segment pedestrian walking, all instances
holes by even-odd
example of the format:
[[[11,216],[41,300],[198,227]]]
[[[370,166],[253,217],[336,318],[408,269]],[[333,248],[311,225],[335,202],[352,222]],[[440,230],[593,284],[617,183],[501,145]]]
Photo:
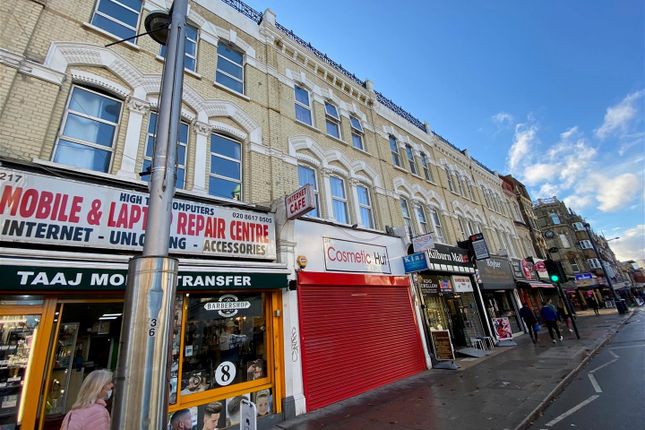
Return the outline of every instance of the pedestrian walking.
[[[113,385],[112,380],[112,371],[101,369],[90,372],[81,385],[77,398],[71,409],[65,416],[62,423],[61,430],[110,430],[110,415],[106,407],[106,401],[111,397]]]
[[[588,297],[587,301],[589,305],[593,309],[596,316],[599,316],[599,307],[598,303],[594,297],[593,295],[592,295]]]
[[[573,332],[571,316],[563,306],[558,306],[557,309],[558,316],[560,321],[564,323],[567,327],[568,331],[571,333]]]
[[[524,302],[522,307],[519,312],[522,319],[526,325],[529,333],[534,344],[537,343],[538,337],[539,325],[537,319],[532,311],[526,302]]]
[[[557,312],[553,310],[550,298],[548,302],[543,302],[543,305],[540,311],[541,318],[547,327],[551,338],[553,343],[556,343],[558,339],[563,342],[563,338],[558,327],[557,322]]]

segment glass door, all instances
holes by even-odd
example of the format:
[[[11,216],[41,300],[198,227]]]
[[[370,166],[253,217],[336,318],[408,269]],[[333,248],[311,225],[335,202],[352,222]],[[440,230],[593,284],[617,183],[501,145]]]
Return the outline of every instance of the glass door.
[[[52,346],[50,350],[43,397],[45,401],[41,407],[40,416],[44,417],[36,428],[58,430],[66,413],[70,410],[76,399],[85,376],[95,369],[106,369],[114,371],[116,369],[122,321],[123,303],[119,302],[74,300],[60,303],[56,311],[52,333]],[[110,401],[107,409],[111,408]]]
[[[46,356],[47,345],[53,312],[51,305],[40,299],[34,300],[32,304],[27,301],[10,299],[11,300],[0,300],[0,430],[32,429],[38,403],[38,394],[43,375],[42,357]]]

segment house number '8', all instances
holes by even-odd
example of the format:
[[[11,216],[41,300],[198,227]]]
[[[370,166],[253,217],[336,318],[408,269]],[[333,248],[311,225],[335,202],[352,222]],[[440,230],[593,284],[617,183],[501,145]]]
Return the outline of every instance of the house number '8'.
[[[149,329],[148,333],[150,337],[154,337],[156,333],[157,319],[153,319],[155,318],[151,319],[150,320]]]

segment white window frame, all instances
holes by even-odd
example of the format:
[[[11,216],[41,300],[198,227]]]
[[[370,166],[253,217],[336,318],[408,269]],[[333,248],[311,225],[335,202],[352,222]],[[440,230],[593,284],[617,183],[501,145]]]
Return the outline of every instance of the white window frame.
[[[240,179],[233,178],[213,172],[213,168],[212,163],[209,170],[209,179],[212,177],[222,179],[234,183],[238,183],[240,188],[239,201],[243,201],[243,180],[244,176],[243,167],[243,151],[242,142],[239,141],[227,136],[217,133],[211,133],[209,144],[209,161],[211,156],[233,162],[238,163],[240,167]],[[240,159],[238,160],[220,153],[214,152],[212,150],[212,140],[215,135],[232,142],[240,146]],[[234,200],[238,200],[233,197],[225,197],[212,194],[210,188],[210,179],[209,182],[209,194],[221,198],[228,198]]]
[[[365,151],[364,136],[364,130],[361,123],[359,118],[353,115],[350,115],[350,123],[352,134],[352,143],[353,147],[360,150]]]
[[[446,165],[445,170],[447,177],[449,190],[454,193],[457,193],[456,188],[454,182],[454,178],[452,177],[452,173],[450,168],[447,166]]]
[[[351,218],[349,212],[348,204],[347,189],[345,184],[345,180],[339,176],[334,175],[330,175],[329,179],[330,187],[330,192],[331,200],[332,204],[331,211],[332,216],[335,221],[342,224],[351,224]],[[338,202],[342,204],[345,216],[345,221],[341,220],[337,217],[336,211],[336,207],[335,202]],[[342,186],[343,196],[339,196],[334,194],[334,188],[332,182],[332,181],[336,180],[340,181],[340,185]]]
[[[555,212],[550,212],[549,215],[548,215],[552,224],[553,225],[557,225],[561,224],[561,221],[559,215]]]
[[[437,209],[430,207],[429,210],[430,217],[432,221],[434,234],[433,239],[437,242],[441,243],[445,243],[445,238],[442,225],[441,216]]]
[[[569,266],[570,266],[573,273],[579,273],[580,271],[579,266],[575,258],[572,258],[568,260]]]
[[[417,223],[419,227],[419,233],[422,234],[431,233],[428,222],[424,206],[420,203],[416,202],[414,205],[414,210]]]
[[[404,225],[406,229],[406,234],[410,233],[410,231],[414,235],[415,231],[412,224],[412,220],[410,210],[410,205],[408,199],[401,196],[399,200],[400,204],[401,214],[404,221]]]
[[[332,103],[328,101],[325,101],[324,104],[326,124],[326,131],[327,135],[332,137],[336,139],[342,140],[341,125],[341,119],[338,110],[337,106]],[[337,135],[330,133],[330,129],[335,130]]]
[[[311,97],[311,93],[308,89],[303,86],[299,85],[295,85],[294,88],[295,114],[295,118],[297,122],[311,126],[313,126],[313,112],[311,104],[312,102]],[[309,113],[310,122],[303,121],[298,118],[298,111],[297,106],[305,110]],[[305,104],[298,100],[296,93],[297,94],[298,89],[303,91],[307,94],[307,98],[308,104]]]
[[[197,70],[197,56],[198,50],[199,32],[199,28],[198,26],[187,23],[187,27],[195,28],[195,39],[190,38],[187,31],[186,34],[186,44],[193,44],[195,48],[194,51],[194,55],[189,53],[187,48],[185,50],[184,69],[189,71],[196,72]],[[166,45],[161,45],[160,50],[160,56],[165,59],[166,55]],[[193,60],[194,67],[190,68],[186,67],[186,57]],[[219,63],[219,52],[218,54],[218,65]]]
[[[300,176],[300,168],[309,170],[313,172],[314,182],[313,184],[309,183],[311,186],[314,193],[315,205],[315,209],[309,212],[305,215],[314,218],[321,218],[321,214],[320,199],[318,183],[318,173],[316,169],[308,165],[300,164],[298,166],[298,179],[300,187],[305,185]]]
[[[132,36],[137,35],[137,30],[141,20],[142,9],[145,2],[142,0],[138,11],[123,3],[117,0],[96,0],[95,7],[92,16],[90,20],[91,24],[110,34],[112,34],[120,39],[124,39],[119,35],[118,36],[94,21],[94,17],[97,15],[103,17],[103,18],[113,22],[118,25],[132,31]],[[99,5],[103,2],[113,3],[138,15],[136,27],[134,27],[118,19],[99,10]],[[137,39],[127,41],[134,44],[136,44]]]
[[[591,258],[586,260],[590,268],[595,269],[602,269],[602,267],[598,258]]]
[[[416,164],[416,160],[414,154],[413,148],[410,144],[406,144],[405,147],[405,152],[407,160],[409,165],[409,169],[412,174],[418,176],[418,167]]]
[[[421,152],[420,155],[421,157],[422,167],[424,174],[425,179],[431,182],[434,182],[434,180],[430,166],[429,159],[429,157],[423,152]]]
[[[573,226],[575,231],[585,231],[584,224],[580,222],[576,222],[572,224],[574,225]]]
[[[230,43],[220,40],[216,49],[217,61],[215,75],[215,80],[217,83],[236,93],[245,94],[246,87],[245,86],[245,61],[246,59],[245,52]],[[223,55],[219,51],[219,46],[224,46],[242,55],[241,64],[239,64]],[[234,88],[230,87],[224,83],[218,81],[217,76],[218,72],[233,80],[241,83],[242,87],[242,91],[241,92]],[[225,61],[241,69],[241,78],[234,76],[219,67]]]
[[[389,145],[392,161],[394,165],[398,167],[402,167],[401,158],[397,139],[393,135],[389,135]]]
[[[581,249],[594,249],[590,240],[580,240],[579,243]]]
[[[355,188],[356,188],[357,203],[358,209],[358,219],[359,223],[362,227],[367,228],[373,229],[375,225],[374,220],[372,204],[372,201],[369,189],[366,185],[361,184],[357,184]],[[367,204],[361,202],[360,197],[360,190],[364,190],[365,195],[367,199]],[[363,216],[363,210],[367,212],[368,216],[367,225]]]
[[[120,99],[83,86],[76,85],[72,85],[63,115],[63,120],[61,124],[54,149],[52,152],[52,160],[55,160],[59,145],[61,139],[96,150],[108,152],[110,160],[107,167],[106,173],[110,172],[111,167],[114,160],[114,151],[119,132],[119,125],[123,118],[123,108],[124,102]],[[89,92],[98,96],[117,101],[120,105],[118,122],[114,123],[79,111],[71,110],[70,107],[74,93],[77,89],[83,91]],[[110,147],[104,146],[99,144],[73,137],[63,135],[70,113],[74,115],[114,127],[112,143]],[[67,164],[69,163],[57,161],[62,164]]]
[[[186,122],[182,120],[179,124],[187,127],[187,141],[183,143],[180,139],[179,129],[177,135],[178,136],[177,145],[183,147],[185,156],[183,165],[182,163],[181,165],[177,156],[176,166],[177,170],[183,170],[184,175],[183,178],[183,185],[176,184],[176,188],[181,189],[185,189],[186,185],[186,161],[188,157],[188,141],[190,138],[190,125]],[[152,130],[150,128],[153,116],[157,117],[156,121],[158,121],[158,112],[150,112],[145,148],[144,149],[144,166],[146,161],[149,161],[152,167],[153,157],[152,155],[147,155],[148,151],[148,145],[152,144],[152,154],[154,154],[154,148],[156,137],[156,129]],[[145,182],[149,182],[150,178],[150,174],[144,177]]]

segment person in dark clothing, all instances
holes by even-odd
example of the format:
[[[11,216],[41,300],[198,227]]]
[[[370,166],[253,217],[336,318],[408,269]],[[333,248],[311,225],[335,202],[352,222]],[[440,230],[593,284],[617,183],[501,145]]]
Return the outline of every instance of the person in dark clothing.
[[[599,314],[599,307],[598,303],[595,299],[593,295],[588,297],[587,301],[590,307],[592,307],[596,316],[600,315]]]
[[[519,312],[520,316],[525,323],[527,327],[533,343],[537,343],[537,332],[535,331],[535,327],[537,323],[537,319],[532,311],[529,307],[527,303],[523,303],[523,305]]]
[[[563,338],[560,333],[557,323],[558,316],[557,313],[549,303],[550,299],[548,302],[543,302],[543,306],[540,311],[540,315],[543,321],[547,327],[550,335],[554,344],[558,339],[563,342]],[[557,336],[558,337],[554,336],[554,331]]]

